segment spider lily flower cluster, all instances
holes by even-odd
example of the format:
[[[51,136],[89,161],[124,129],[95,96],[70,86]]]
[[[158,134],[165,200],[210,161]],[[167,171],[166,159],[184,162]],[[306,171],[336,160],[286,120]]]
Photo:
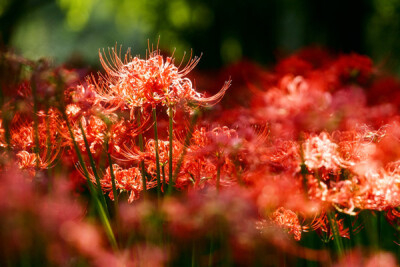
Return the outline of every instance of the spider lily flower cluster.
[[[200,78],[197,86],[211,90],[222,87],[215,95],[209,97],[195,90],[192,82],[187,76],[199,62],[199,57],[189,58],[188,63],[175,65],[174,57],[164,57],[159,50],[149,50],[145,59],[127,53],[123,58],[116,48],[99,54],[104,73],[87,75],[82,71],[52,68],[45,61],[33,62],[5,54],[0,66],[4,70],[26,69],[27,73],[11,73],[12,81],[1,77],[3,91],[0,127],[1,179],[0,191],[6,200],[0,202],[0,212],[10,216],[0,226],[18,225],[10,232],[0,230],[1,240],[13,240],[10,249],[1,241],[1,262],[20,263],[20,254],[38,261],[45,257],[50,264],[70,264],[73,258],[83,264],[140,266],[147,262],[151,266],[180,265],[197,262],[201,265],[234,265],[281,264],[283,260],[294,264],[299,258],[322,263],[344,265],[352,261],[379,262],[382,257],[395,267],[396,260],[391,253],[376,251],[365,256],[355,240],[365,239],[395,252],[398,241],[395,234],[400,223],[400,118],[400,81],[376,68],[368,57],[355,54],[332,55],[320,49],[306,49],[279,61],[275,69],[268,71],[249,61],[238,62],[212,77]],[[20,240],[20,236],[26,239],[39,238],[45,247],[35,249],[31,243]],[[23,221],[34,216],[32,228],[26,229],[16,221],[19,217]],[[214,108],[220,112],[210,112],[203,107]],[[72,193],[82,201],[72,201]],[[230,74],[235,82],[225,81]],[[39,232],[48,228],[49,235]],[[266,250],[273,254],[265,257]]]
[[[131,109],[138,107],[143,109],[160,105],[168,107],[172,107],[180,103],[194,103],[198,105],[211,105],[217,103],[223,96],[225,92],[229,87],[230,81],[226,82],[220,92],[214,96],[206,98],[194,89],[191,80],[185,76],[198,64],[200,57],[189,59],[188,63],[181,69],[175,65],[173,57],[163,57],[158,49],[154,51],[149,51],[149,55],[147,59],[141,59],[138,57],[132,57],[129,50],[126,55],[123,61],[115,49],[108,49],[109,58],[105,53],[99,53],[101,63],[106,72],[96,87],[100,99],[105,102],[114,105]]]

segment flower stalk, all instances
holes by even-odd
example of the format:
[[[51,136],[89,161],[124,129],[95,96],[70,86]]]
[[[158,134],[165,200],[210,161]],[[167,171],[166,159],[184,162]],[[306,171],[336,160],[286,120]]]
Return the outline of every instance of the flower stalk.
[[[171,183],[173,176],[173,109],[171,106],[168,108],[169,124],[169,182]],[[165,185],[164,188],[165,190]]]
[[[155,147],[156,165],[156,170],[157,188],[157,196],[159,200],[161,196],[161,187],[160,172],[161,174],[160,167],[159,153],[158,138],[158,133],[157,120],[156,109],[155,106],[152,110],[154,125],[154,133]]]
[[[67,116],[64,109],[61,109],[62,114],[66,123],[69,133],[73,143],[74,148],[77,154],[79,164],[81,165],[88,184],[89,189],[92,199],[94,200],[95,206],[105,231],[110,243],[114,250],[118,250],[118,247],[115,236],[112,229],[109,219],[109,215],[107,209],[104,207],[102,202],[101,202],[92,182],[91,182],[88,170],[84,161],[82,155],[75,138],[70,124]]]
[[[144,162],[142,159],[140,162],[140,168],[142,179],[143,196],[146,197],[147,186],[147,182],[145,168]],[[139,148],[141,152],[144,152],[144,146],[143,135],[141,131],[138,135],[138,138]],[[138,126],[140,129],[141,125],[141,113],[139,108],[137,114],[137,120]]]

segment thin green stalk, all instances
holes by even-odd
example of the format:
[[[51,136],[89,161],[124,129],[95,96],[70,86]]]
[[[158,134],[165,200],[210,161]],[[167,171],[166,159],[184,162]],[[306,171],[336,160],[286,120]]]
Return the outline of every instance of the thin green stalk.
[[[196,263],[196,256],[195,258],[196,250],[195,242],[194,240],[192,244],[192,248],[191,263],[191,267],[195,267]]]
[[[377,212],[377,227],[378,243],[377,241],[378,250],[380,250],[382,246],[382,221],[383,215],[382,217],[382,212],[378,211]]]
[[[181,153],[177,163],[177,165],[173,173],[173,175],[172,179],[169,184],[167,194],[171,194],[176,181],[178,175],[180,171],[181,166],[183,162],[183,160],[187,152],[187,149],[190,143],[192,136],[195,124],[200,113],[196,110],[193,115],[189,126],[189,130],[185,138],[183,150]]]
[[[89,159],[91,167],[92,170],[96,180],[96,190],[99,198],[104,208],[104,209],[107,213],[108,214],[107,204],[102,190],[100,180],[92,154],[90,150],[90,147],[86,137],[86,135],[81,122],[79,122],[79,126],[82,134],[85,146]]]
[[[161,190],[160,171],[159,153],[158,140],[158,134],[157,121],[156,108],[153,108],[152,114],[153,112],[154,128],[154,137],[155,141],[156,165],[156,170],[157,188],[157,194],[158,200],[161,196]]]
[[[208,262],[208,267],[214,266],[213,265],[213,255],[214,243],[214,239],[212,235],[211,237],[210,244],[210,248]]]
[[[334,243],[337,250],[338,256],[340,257],[343,255],[344,251],[344,249],[343,242],[339,233],[338,225],[335,218],[334,213],[333,211],[328,211],[327,214],[330,226],[331,227],[334,240]],[[322,188],[321,183],[321,181],[318,170],[315,170],[315,177],[317,178],[319,186],[319,188]]]
[[[144,199],[146,196],[147,186],[145,169],[144,162],[145,161],[141,160],[140,165],[142,179],[142,183],[143,193]],[[141,152],[144,152],[144,145],[143,136],[141,132],[138,135],[139,148]],[[137,119],[138,126],[139,128],[141,127],[140,110],[138,110]]]
[[[109,220],[108,215],[105,210],[98,197],[98,195],[90,179],[90,177],[81,153],[77,144],[65,111],[62,107],[61,110],[63,117],[66,122],[68,130],[74,146],[74,148],[77,154],[78,160],[82,168],[87,181],[90,193],[95,203],[95,206],[98,212],[98,214],[103,225],[107,236],[113,249],[117,250],[118,246],[112,229]]]
[[[110,173],[112,184],[112,188],[114,199],[114,212],[116,225],[117,231],[117,235],[120,236],[121,234],[120,220],[119,209],[118,200],[118,196],[116,188],[115,176],[112,164],[112,161],[110,153],[108,152],[109,150],[109,146],[108,139],[107,137],[105,141],[106,149],[106,154],[107,154],[110,171]]]
[[[166,186],[166,181],[165,170],[165,166],[163,163],[162,168],[162,173],[163,179],[162,184],[163,192],[165,193],[167,189]]]
[[[172,107],[169,107],[168,113],[169,117],[169,182],[171,182],[173,177],[173,111]],[[165,186],[164,187],[165,189]]]
[[[333,235],[335,247],[336,247],[339,258],[342,256],[343,256],[344,251],[343,247],[343,243],[340,235],[339,232],[338,226],[334,215],[334,212],[328,212],[327,214],[330,225]]]
[[[108,157],[108,161],[110,170],[110,174],[112,183],[112,188],[114,199],[114,205],[115,215],[117,219],[118,217],[118,197],[117,192],[115,179],[115,175],[113,169],[111,156],[109,152],[108,153],[109,149],[108,137],[105,141],[107,157]]]
[[[103,207],[100,202],[100,200],[96,197],[94,197],[96,202],[96,206],[98,210],[100,218],[102,222],[105,229],[106,234],[110,242],[112,247],[114,250],[118,250],[118,245],[112,229],[110,224],[109,219]]]

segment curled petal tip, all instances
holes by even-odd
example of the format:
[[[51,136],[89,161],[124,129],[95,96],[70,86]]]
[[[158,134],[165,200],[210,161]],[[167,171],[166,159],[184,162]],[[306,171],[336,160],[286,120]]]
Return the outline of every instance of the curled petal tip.
[[[227,90],[231,85],[231,79],[229,79],[229,80],[225,82],[223,87],[222,87],[220,91],[213,96],[204,98],[202,97],[195,97],[193,100],[202,106],[212,106],[218,103],[222,98]]]

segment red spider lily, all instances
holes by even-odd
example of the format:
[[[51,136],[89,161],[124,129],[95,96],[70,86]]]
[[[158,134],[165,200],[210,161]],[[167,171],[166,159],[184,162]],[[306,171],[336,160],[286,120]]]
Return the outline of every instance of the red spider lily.
[[[58,113],[51,108],[46,115],[43,111],[39,111],[37,115],[37,132],[35,133],[34,123],[30,118],[17,113],[11,122],[11,129],[10,133],[11,137],[11,145],[15,152],[19,167],[28,170],[32,174],[34,174],[36,169],[48,169],[53,164],[60,154],[62,150],[58,128]]]
[[[398,208],[393,208],[386,210],[385,214],[388,222],[397,229],[399,229],[400,221],[400,212]],[[394,242],[397,244],[398,244],[398,242]]]
[[[248,174],[243,178],[246,180],[250,179],[252,181],[251,188],[257,199],[257,203],[260,213],[267,216],[280,207],[284,207],[287,209],[304,214],[304,217],[311,217],[321,209],[320,199],[311,199],[305,194],[302,182],[299,176],[295,176],[291,173],[286,173],[276,174],[270,173],[264,169],[261,169],[257,172],[254,171]]]
[[[332,228],[335,226],[337,230],[340,237],[349,238],[350,238],[349,228],[346,228],[344,224],[344,219],[339,219],[339,215],[337,213],[332,217],[334,217],[333,221],[330,222],[327,214],[323,213],[319,216],[319,217],[316,223],[313,224],[314,228],[315,231],[327,241],[332,239],[335,238],[334,233]],[[334,226],[330,225],[333,223],[337,225]]]
[[[377,171],[369,170],[360,176],[358,178],[360,182],[361,186],[360,195],[357,195],[355,199],[357,200],[359,206],[364,209],[370,209],[377,210],[381,211],[400,206],[400,162],[394,162],[390,164],[384,169],[381,169]]]
[[[319,47],[309,47],[301,50],[290,56],[280,60],[275,68],[278,75],[284,75],[288,74],[299,75],[307,77],[317,71],[322,70],[330,66],[332,62],[332,56],[325,50]]]
[[[133,144],[132,144],[130,148],[125,144],[119,153],[120,156],[114,157],[119,161],[124,164],[128,163],[131,165],[139,165],[143,161],[145,168],[146,174],[154,178],[157,174],[157,164],[156,157],[155,153],[156,143],[154,139],[149,139],[146,143],[144,147],[144,151],[140,151],[140,148]],[[170,182],[168,174],[169,172],[169,161],[172,160],[173,169],[175,169],[180,156],[183,150],[183,146],[178,142],[174,142],[172,147],[174,156],[170,160],[169,153],[169,141],[158,140],[159,162],[162,169],[162,173],[160,174],[163,183],[167,184]]]
[[[18,149],[31,149],[34,145],[34,134],[33,123],[34,122],[25,120],[22,118],[17,114],[13,119],[11,128],[10,133],[13,147],[17,148]]]
[[[334,73],[338,80],[338,82],[345,84],[351,82],[356,82],[362,85],[366,85],[369,81],[374,71],[373,65],[371,59],[365,56],[360,55],[356,54],[352,54],[348,55],[343,55],[338,58],[333,64],[329,70]]]
[[[101,109],[101,112],[105,113],[109,110],[102,108],[99,102],[99,97],[96,93],[94,89],[94,85],[90,84],[87,86],[79,85],[73,88],[73,86],[64,92],[66,102],[71,104],[65,109],[71,109],[68,115],[74,115],[75,118],[81,115],[85,115],[87,116],[94,113],[93,109]],[[73,107],[80,109],[78,110],[73,110]]]
[[[122,192],[128,192],[129,196],[128,201],[130,203],[139,198],[140,193],[143,189],[142,178],[141,173],[139,168],[133,167],[128,169],[124,169],[117,164],[113,164],[113,170],[114,172],[116,189]],[[109,196],[113,201],[115,196],[113,196],[111,175],[109,167],[105,174],[100,181],[102,189],[106,192],[109,192]],[[156,187],[156,182],[154,177],[153,179],[147,182],[147,187],[148,189]],[[92,175],[91,179],[94,184],[96,181]]]
[[[181,102],[193,102],[199,105],[205,106],[214,104],[220,100],[230,85],[230,81],[226,82],[220,92],[213,96],[208,98],[195,91],[191,82],[186,76],[197,64],[200,58],[198,57],[191,59],[183,69],[179,70],[179,66],[174,66],[174,57],[167,57],[164,59],[159,50],[150,51],[149,56],[146,60],[136,57],[132,58],[129,51],[125,56],[123,61],[115,50],[111,49],[109,52],[109,58],[99,53],[101,62],[107,74],[97,85],[96,88],[103,101],[108,102],[123,101],[131,110],[135,107],[143,107],[161,105],[169,107],[173,106]]]
[[[125,158],[121,160],[125,160],[133,162],[139,162],[143,160],[147,165],[151,165],[150,169],[155,166],[155,139],[150,139],[146,142],[143,153],[136,145],[129,149],[125,144],[125,147],[120,154]],[[158,140],[159,158],[160,164],[166,166],[169,161],[168,148],[169,150],[169,141]],[[172,159],[173,163],[177,163],[178,157],[182,151],[182,146],[180,143],[176,142],[173,145],[173,149],[175,157]],[[149,172],[152,173],[154,172]]]
[[[330,113],[331,95],[327,92],[322,91],[317,88],[310,86],[309,82],[300,76],[286,75],[280,79],[276,86],[269,88],[262,96],[258,96],[253,103],[251,116],[253,116],[260,122],[268,122],[271,127],[271,135],[280,137],[287,136],[288,138],[298,134],[302,130],[311,130],[316,131],[321,129],[321,126],[329,125],[331,120]]]
[[[338,149],[338,145],[332,141],[331,141],[329,136],[326,132],[322,132],[319,136],[312,136],[306,139],[302,145],[302,150],[303,154],[304,162],[310,171],[319,169],[323,169],[325,171],[333,173],[337,173],[342,168],[347,168],[353,166],[354,164],[353,162],[349,162],[343,159],[340,154]],[[325,174],[321,177],[325,178]]]
[[[57,158],[59,154],[59,151],[57,150],[50,151],[46,150],[42,151],[38,154],[34,153],[30,153],[24,150],[21,151],[19,151],[16,155],[20,169],[25,169],[30,170],[32,174],[34,172],[32,172],[35,168],[42,169],[46,169],[51,168]]]
[[[109,153],[114,154],[121,154],[126,143],[131,141],[133,139],[140,133],[144,131],[147,123],[147,121],[143,122],[141,128],[135,123],[120,117],[118,121],[112,124],[109,130]]]
[[[59,156],[63,163],[80,162],[76,171],[86,174],[92,183],[112,200],[127,194],[127,201],[120,206],[115,200],[114,213],[100,194],[105,213],[89,213],[90,221],[102,220],[107,235],[116,236],[116,251],[110,252],[99,226],[85,222],[81,208],[76,208],[48,171],[30,186],[17,177],[14,181],[3,172],[14,167],[9,164],[2,165],[0,193],[5,197],[0,202],[0,213],[5,215],[0,225],[0,239],[10,241],[10,245],[0,241],[0,259],[10,251],[18,251],[16,258],[29,252],[36,237],[46,244],[45,250],[53,264],[68,265],[65,255],[73,254],[75,258],[100,266],[158,264],[180,265],[192,255],[193,262],[199,260],[198,265],[223,265],[224,259],[230,257],[233,265],[271,264],[276,252],[287,259],[274,265],[293,264],[288,254],[329,264],[326,251],[314,251],[300,246],[309,243],[304,232],[316,231],[326,243],[334,238],[336,249],[329,252],[348,252],[347,240],[341,250],[341,237],[348,238],[364,226],[355,223],[358,214],[384,214],[396,229],[400,221],[400,127],[397,98],[378,97],[380,89],[390,95],[398,86],[395,81],[382,81],[368,58],[354,54],[335,58],[320,51],[302,51],[279,62],[274,71],[266,72],[261,67],[243,62],[230,68],[240,79],[236,88],[250,98],[251,106],[246,101],[237,109],[219,104],[214,114],[202,113],[197,119],[198,126],[187,123],[191,104],[211,105],[221,100],[230,82],[214,97],[208,98],[195,91],[188,74],[200,60],[196,57],[183,67],[175,66],[173,57],[163,57],[159,50],[151,51],[146,59],[126,55],[123,59],[114,49],[106,56],[100,53],[100,60],[107,74],[98,78],[89,77],[82,84],[66,89],[59,111],[48,107],[43,112],[41,98],[52,95],[58,87],[70,86],[59,73],[43,65],[33,69],[32,79],[10,86],[17,89],[18,104],[6,99],[0,122],[0,155],[9,158],[16,157],[16,167],[32,172],[53,166]],[[150,195],[161,181],[172,185],[181,192],[157,190],[157,202]],[[35,192],[32,186],[40,185],[44,177],[52,189]],[[150,107],[154,112],[155,133],[149,131]],[[31,224],[20,228],[18,215]],[[48,229],[48,238],[36,229]],[[69,166],[60,165],[61,170],[70,171]],[[213,87],[216,81],[206,81]],[[10,147],[5,141],[10,136]],[[388,231],[379,231],[379,237]],[[15,210],[18,218],[11,216]],[[154,257],[144,262],[149,255]]]
[[[84,133],[87,139],[88,145],[89,143],[90,152],[96,156],[101,151],[106,135],[107,125],[103,120],[96,116],[92,115],[86,117],[78,117],[78,119],[73,121],[73,124],[71,125],[71,129],[74,135],[74,138],[78,145],[81,151],[86,151],[86,148],[81,127],[84,129]],[[72,146],[72,139],[65,124],[62,124],[60,131],[64,138],[65,142],[65,146]],[[67,108],[67,117],[74,117],[75,111],[79,112],[80,108],[75,105],[69,105]]]
[[[337,148],[340,155],[344,160],[348,162],[352,162],[353,164],[368,161],[370,161],[373,156],[376,152],[377,148],[377,144],[384,138],[386,132],[384,128],[380,129],[377,131],[372,131],[365,127],[361,127],[363,128],[351,131],[338,131],[334,132],[331,136],[335,143],[338,144]]]
[[[280,61],[276,67],[276,70],[277,74],[282,76],[287,74],[300,75],[302,76],[306,74],[312,70],[312,65],[308,62],[302,59],[295,55],[287,58]]]
[[[391,77],[381,77],[374,81],[370,88],[368,88],[367,98],[369,105],[386,104],[390,103],[395,105],[399,107],[400,101],[400,82],[397,78]]]
[[[302,226],[300,224],[298,217],[293,211],[280,207],[271,215],[271,219],[275,224],[284,229],[288,231],[288,233],[293,235],[294,239],[298,241],[301,239]]]
[[[205,127],[195,130],[192,136],[190,147],[191,152],[197,152],[201,154],[213,154],[217,157],[222,157],[226,155],[232,154],[242,147],[244,140],[238,136],[236,129],[230,129],[225,126],[222,127],[216,127],[211,130],[207,131]]]
[[[307,175],[308,189],[308,193],[311,198],[318,199],[333,204],[339,211],[353,215],[364,209],[368,209],[381,211],[394,208],[400,205],[399,197],[400,195],[399,185],[400,181],[398,162],[394,162],[384,169],[380,169],[374,170],[366,166],[359,166],[354,173],[349,173],[347,180],[336,181],[332,180],[324,182],[312,175]]]
[[[80,116],[81,108],[74,104],[67,105],[66,113],[71,126],[75,141],[76,141],[81,151],[86,151],[86,148],[83,136],[82,130],[83,128],[91,153],[96,157],[100,155],[105,141],[107,139],[109,146],[109,153],[115,154],[119,154],[125,142],[129,141],[137,136],[138,133],[141,132],[146,125],[145,121],[141,127],[137,127],[136,123],[130,121],[118,116],[114,113],[104,114],[99,113],[95,114],[89,114],[86,116]],[[60,131],[65,141],[64,146],[72,147],[72,139],[68,131],[67,125],[63,122],[60,126]]]
[[[227,127],[217,127],[209,131],[204,127],[194,131],[185,161],[178,179],[178,185],[182,183],[186,185],[190,181],[196,186],[203,186],[209,183],[214,184],[229,185],[236,179],[237,173],[241,168],[241,148],[245,139],[239,138],[236,131]]]
[[[276,139],[272,144],[262,151],[255,151],[260,161],[260,164],[264,164],[267,163],[269,167],[271,172],[275,173],[284,172],[289,172],[296,173],[300,171],[301,159],[300,151],[300,147],[298,143],[290,140],[286,140]]]
[[[15,150],[16,149],[29,150],[36,146],[35,141],[35,135],[37,134],[39,149],[43,149],[50,143],[52,147],[56,147],[60,136],[59,127],[59,116],[57,111],[53,109],[50,109],[47,114],[43,111],[40,111],[33,116],[37,116],[38,124],[37,129],[37,133],[35,133],[33,120],[28,116],[21,114],[17,113],[11,122],[10,132],[11,138],[11,144]]]
[[[372,150],[371,156],[372,160],[379,162],[384,166],[392,162],[399,160],[400,156],[400,121],[396,117],[388,123],[381,127],[377,134],[377,140],[380,142],[374,142],[375,146],[375,150]]]

